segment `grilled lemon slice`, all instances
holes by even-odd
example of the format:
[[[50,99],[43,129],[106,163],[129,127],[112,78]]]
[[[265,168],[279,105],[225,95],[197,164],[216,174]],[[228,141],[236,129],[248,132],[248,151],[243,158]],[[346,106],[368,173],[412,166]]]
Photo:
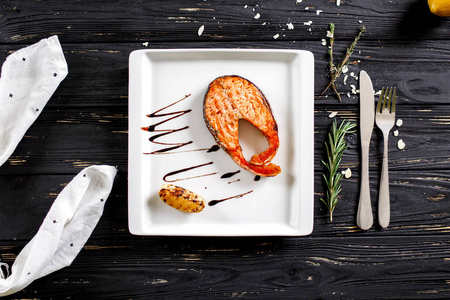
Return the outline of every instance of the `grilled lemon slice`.
[[[204,209],[205,205],[205,200],[201,197],[194,193],[184,188],[175,185],[169,184],[163,184],[159,192],[160,198],[167,204],[181,211],[188,213],[196,213],[200,212]]]

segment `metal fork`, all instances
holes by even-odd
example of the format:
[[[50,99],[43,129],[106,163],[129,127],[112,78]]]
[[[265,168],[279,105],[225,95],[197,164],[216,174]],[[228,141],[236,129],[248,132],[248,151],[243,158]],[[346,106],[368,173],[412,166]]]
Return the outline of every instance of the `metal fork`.
[[[380,186],[378,206],[378,213],[379,223],[382,228],[386,228],[389,224],[390,220],[390,202],[389,187],[388,164],[388,135],[395,122],[396,92],[396,88],[383,88],[376,109],[376,123],[378,127],[383,133],[384,147],[382,168]]]

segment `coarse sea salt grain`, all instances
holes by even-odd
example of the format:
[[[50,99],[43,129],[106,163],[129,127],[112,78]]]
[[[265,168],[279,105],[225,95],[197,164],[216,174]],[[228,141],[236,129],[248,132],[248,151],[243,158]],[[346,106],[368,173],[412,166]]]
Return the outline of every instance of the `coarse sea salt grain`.
[[[326,37],[331,38],[333,37],[332,33],[330,32],[332,31],[327,31]]]
[[[346,168],[348,169],[341,171],[341,172],[344,176],[346,178],[350,178],[352,175],[351,169],[350,168]]]
[[[307,21],[309,22],[304,22],[304,25],[307,26],[311,26],[312,22],[313,21]]]
[[[406,145],[405,144],[402,139],[400,139],[397,144],[398,149],[402,150],[403,149],[404,149]]]
[[[297,0],[296,3],[301,3],[303,1],[301,0]]]
[[[319,14],[324,11],[320,10],[316,10],[316,15],[321,15]]]
[[[289,30],[293,30],[294,29],[294,25],[292,23],[288,23],[286,24],[287,26],[288,31]]]
[[[348,78],[348,75],[345,75],[343,81],[344,85],[346,85],[346,82]]]
[[[201,36],[204,30],[205,26],[203,25],[202,24],[198,30],[198,36]]]
[[[254,17],[254,19],[259,19],[260,18],[260,14],[258,12]]]
[[[400,135],[399,134],[399,130],[395,130],[394,132],[393,130],[393,135],[396,136]]]
[[[321,44],[324,46],[326,46],[326,40],[325,39],[321,39]]]
[[[279,34],[275,34],[273,37],[273,39],[278,39],[279,38]]]
[[[144,46],[147,47],[149,44],[149,42],[145,42],[141,44]]]
[[[397,126],[399,127],[403,125],[403,120],[402,119],[398,119],[396,123]]]
[[[348,67],[346,64],[342,69],[342,73],[344,73],[344,74],[348,72]]]
[[[340,6],[341,2],[340,0],[336,0],[336,5],[339,6]]]
[[[334,118],[338,113],[339,112],[331,112],[328,117],[330,118]]]

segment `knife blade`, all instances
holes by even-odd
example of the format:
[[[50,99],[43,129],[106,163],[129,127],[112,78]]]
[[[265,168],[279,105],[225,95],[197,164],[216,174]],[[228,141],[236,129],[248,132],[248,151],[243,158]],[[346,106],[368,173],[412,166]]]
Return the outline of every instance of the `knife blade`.
[[[373,223],[373,218],[371,201],[370,197],[369,174],[369,147],[374,125],[375,109],[375,105],[373,87],[370,77],[364,70],[362,70],[359,77],[360,81],[360,128],[361,150],[361,170],[360,193],[357,217],[357,224],[362,230],[369,230]]]

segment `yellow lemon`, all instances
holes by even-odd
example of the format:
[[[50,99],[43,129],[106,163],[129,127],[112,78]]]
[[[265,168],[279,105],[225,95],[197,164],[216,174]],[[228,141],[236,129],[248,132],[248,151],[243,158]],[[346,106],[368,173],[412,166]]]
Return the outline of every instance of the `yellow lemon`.
[[[436,15],[446,17],[450,16],[450,0],[428,0],[428,4],[431,12]]]

